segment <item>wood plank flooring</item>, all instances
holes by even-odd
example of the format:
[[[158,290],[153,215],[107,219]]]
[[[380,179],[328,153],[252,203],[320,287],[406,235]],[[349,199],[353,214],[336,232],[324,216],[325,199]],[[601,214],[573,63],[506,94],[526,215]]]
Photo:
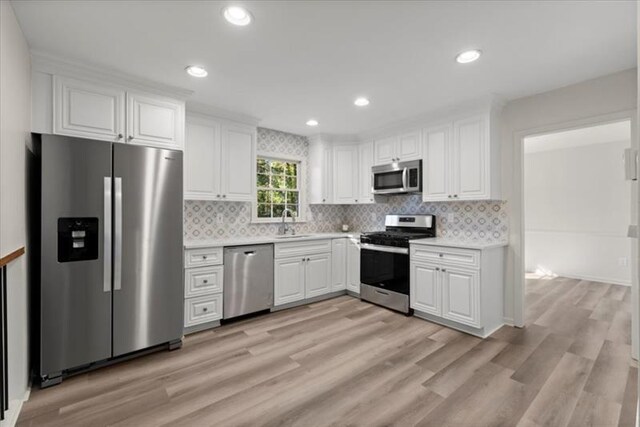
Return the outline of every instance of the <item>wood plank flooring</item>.
[[[635,419],[637,368],[630,356],[631,288],[556,277],[552,280],[528,280],[526,329],[503,327],[486,341],[415,318],[407,317],[345,296],[236,323],[188,336],[181,351],[161,352],[70,378],[54,388],[33,391],[19,418],[18,426],[359,426],[633,426]]]

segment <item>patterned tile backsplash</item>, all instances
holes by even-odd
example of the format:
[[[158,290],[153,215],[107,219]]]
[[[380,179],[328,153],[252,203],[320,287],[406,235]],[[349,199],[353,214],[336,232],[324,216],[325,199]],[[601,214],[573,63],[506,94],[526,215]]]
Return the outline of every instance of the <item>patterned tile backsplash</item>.
[[[504,241],[508,240],[508,218],[504,201],[422,203],[420,194],[408,196],[392,196],[384,203],[369,205],[309,205],[307,212],[307,222],[297,224],[296,229],[298,233],[338,232],[343,224],[348,224],[353,231],[375,231],[384,229],[384,218],[386,214],[436,214],[438,236],[464,240],[488,242]],[[184,201],[184,240],[208,240],[241,237],[273,235],[277,232],[279,224],[251,223],[251,203],[242,202],[192,201]],[[259,152],[290,155],[304,158],[308,158],[309,144],[305,137],[258,127],[257,147]],[[452,212],[454,216],[453,221],[448,221],[447,215]]]

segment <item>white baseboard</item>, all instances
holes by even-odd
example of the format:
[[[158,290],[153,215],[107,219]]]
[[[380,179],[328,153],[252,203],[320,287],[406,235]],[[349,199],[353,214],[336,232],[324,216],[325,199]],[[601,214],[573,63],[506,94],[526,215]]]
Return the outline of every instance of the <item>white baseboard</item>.
[[[22,407],[24,402],[28,400],[30,393],[31,389],[32,388],[28,387],[23,398],[19,399],[11,400],[9,403],[9,410],[5,414],[5,420],[0,421],[0,427],[15,427]]]
[[[631,282],[625,281],[621,281],[617,279],[602,277],[589,276],[572,274],[567,274],[559,272],[553,272],[560,277],[564,277],[573,279],[590,281],[595,282],[599,282],[617,285],[626,286],[631,286]]]

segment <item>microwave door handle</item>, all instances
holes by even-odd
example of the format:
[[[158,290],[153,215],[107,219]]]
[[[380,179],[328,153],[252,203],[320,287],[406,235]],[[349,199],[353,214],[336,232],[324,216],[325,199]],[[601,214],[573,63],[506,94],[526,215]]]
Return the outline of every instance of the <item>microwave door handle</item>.
[[[408,168],[406,167],[404,168],[403,169],[402,176],[402,180],[403,190],[407,190],[408,170]]]

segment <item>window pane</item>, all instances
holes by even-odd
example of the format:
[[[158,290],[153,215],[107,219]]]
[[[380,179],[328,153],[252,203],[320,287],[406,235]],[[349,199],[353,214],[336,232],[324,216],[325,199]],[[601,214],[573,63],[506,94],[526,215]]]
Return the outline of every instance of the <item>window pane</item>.
[[[298,192],[293,192],[289,191],[288,193],[287,191],[287,203],[298,204]]]
[[[289,189],[297,189],[297,178],[295,177],[286,177],[286,188]]]
[[[258,159],[257,162],[257,172],[260,173],[265,174],[269,173],[269,164],[267,160],[265,159]]]
[[[285,202],[285,192],[283,191],[273,191],[272,194],[272,202],[275,204],[284,204]]]
[[[275,175],[271,177],[272,188],[276,189],[279,188],[286,188],[285,183],[285,177],[281,176],[275,176]]]
[[[298,206],[294,204],[287,204],[286,207],[292,211],[295,215],[297,217],[299,216],[298,211]]]
[[[276,217],[281,217],[285,207],[286,206],[282,204],[275,205],[274,203],[273,208],[273,216]]]
[[[257,185],[258,187],[267,188],[269,187],[269,177],[268,175],[264,175],[258,174],[257,179]]]
[[[271,173],[275,175],[280,175],[284,174],[285,166],[286,165],[282,162],[276,161],[271,161]]]
[[[271,205],[265,204],[258,204],[257,210],[258,214],[258,217],[263,218],[267,217],[265,218],[271,217]]]
[[[271,201],[271,191],[267,190],[258,190],[258,203],[270,203]]]
[[[288,175],[293,176],[297,176],[297,164],[295,163],[286,163],[285,172]]]

